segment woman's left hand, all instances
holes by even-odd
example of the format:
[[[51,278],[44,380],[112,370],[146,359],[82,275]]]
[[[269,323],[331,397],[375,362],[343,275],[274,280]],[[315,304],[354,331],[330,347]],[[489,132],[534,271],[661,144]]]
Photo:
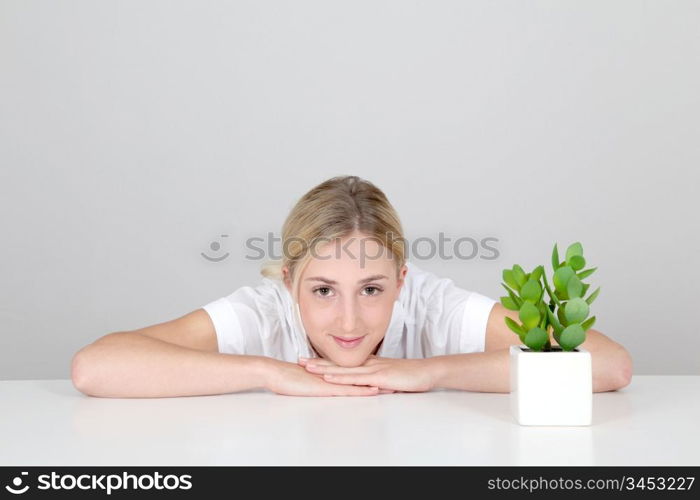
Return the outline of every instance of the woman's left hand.
[[[430,391],[434,386],[435,381],[433,367],[429,359],[406,359],[382,358],[371,355],[363,365],[355,367],[341,367],[328,360],[317,358],[306,359],[301,357],[298,362],[309,372],[322,375],[327,382],[341,384],[366,385],[373,385],[379,387],[379,393],[406,392],[421,392]]]

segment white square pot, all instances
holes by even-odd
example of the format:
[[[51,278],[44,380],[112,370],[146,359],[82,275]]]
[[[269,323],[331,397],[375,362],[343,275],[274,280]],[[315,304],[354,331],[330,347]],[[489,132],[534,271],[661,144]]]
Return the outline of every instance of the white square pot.
[[[510,345],[510,403],[513,416],[520,425],[581,426],[590,425],[592,420],[592,366],[590,352],[580,346],[573,351],[558,351],[542,352],[530,351],[526,345]]]

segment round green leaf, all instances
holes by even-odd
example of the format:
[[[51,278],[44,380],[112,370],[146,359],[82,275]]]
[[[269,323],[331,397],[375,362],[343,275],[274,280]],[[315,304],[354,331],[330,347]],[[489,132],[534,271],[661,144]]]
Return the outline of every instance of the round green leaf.
[[[519,298],[517,296],[513,291],[504,284],[502,283],[507,292],[509,297],[513,301],[516,306],[516,310],[519,310],[520,305],[522,304],[522,300]]]
[[[529,279],[523,286],[520,291],[520,296],[525,300],[535,303],[537,302],[540,296],[542,290],[539,282],[532,279]]]
[[[519,313],[519,317],[525,329],[529,330],[537,326],[539,322],[540,318],[540,314],[537,308],[533,303],[527,301],[522,304]]]
[[[543,266],[540,265],[535,268],[530,275],[530,279],[534,280],[538,282],[541,278],[543,274],[544,270]]]
[[[567,284],[567,293],[570,299],[581,297],[584,292],[584,286],[576,274],[572,275]]]
[[[503,280],[509,286],[515,290],[519,290],[519,286],[516,281],[512,270],[508,269],[504,269],[502,273]]]
[[[588,315],[589,311],[589,304],[583,299],[579,297],[572,299],[565,304],[564,309],[564,314],[569,325],[582,322]]]
[[[564,266],[560,267],[555,271],[553,278],[555,289],[560,291],[565,292],[569,280],[575,273],[569,265]]]
[[[567,248],[566,255],[565,259],[567,263],[571,263],[570,262],[571,257],[575,255],[579,256],[583,256],[583,250],[582,246],[580,242],[577,242],[572,244]]]
[[[568,326],[562,331],[557,341],[564,351],[571,351],[581,344],[585,341],[585,333],[580,324],[576,323]]]
[[[561,325],[563,326],[567,326],[568,322],[564,314],[564,305],[561,306],[563,307],[558,307],[557,310],[557,317],[559,320]]]
[[[573,255],[567,262],[575,271],[582,270],[585,265],[586,262],[584,257],[580,255]]]
[[[537,351],[541,351],[544,346],[547,342],[549,340],[546,331],[539,327],[534,327],[528,331],[528,332],[525,336],[524,343],[532,350]]]
[[[521,266],[517,264],[515,264],[512,270],[513,276],[519,287],[523,286],[527,280],[526,274]]]
[[[515,311],[519,310],[519,309],[513,300],[508,296],[501,296],[500,299],[505,308]]]

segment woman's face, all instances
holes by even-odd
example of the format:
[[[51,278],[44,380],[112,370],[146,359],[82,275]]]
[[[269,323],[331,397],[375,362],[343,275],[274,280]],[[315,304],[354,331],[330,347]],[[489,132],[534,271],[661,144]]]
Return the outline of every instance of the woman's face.
[[[380,243],[356,231],[343,239],[327,243],[317,248],[299,279],[299,307],[304,328],[313,347],[321,356],[340,366],[361,366],[375,350],[383,339],[391,320],[394,303],[398,298],[408,268],[404,264],[397,280],[395,263],[390,254]],[[291,293],[291,286],[286,279],[287,286]]]

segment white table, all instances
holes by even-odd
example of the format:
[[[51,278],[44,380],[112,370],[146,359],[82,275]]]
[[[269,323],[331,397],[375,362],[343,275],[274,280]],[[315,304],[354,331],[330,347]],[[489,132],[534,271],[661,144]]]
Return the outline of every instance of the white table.
[[[700,465],[700,376],[635,376],[631,384],[620,391],[594,394],[593,425],[586,427],[531,427],[518,425],[510,414],[509,394],[499,394],[441,390],[425,393],[405,393],[360,397],[290,397],[263,391],[251,391],[224,395],[174,398],[130,399],[93,398],[76,391],[69,380],[0,381],[0,465],[360,465]]]

